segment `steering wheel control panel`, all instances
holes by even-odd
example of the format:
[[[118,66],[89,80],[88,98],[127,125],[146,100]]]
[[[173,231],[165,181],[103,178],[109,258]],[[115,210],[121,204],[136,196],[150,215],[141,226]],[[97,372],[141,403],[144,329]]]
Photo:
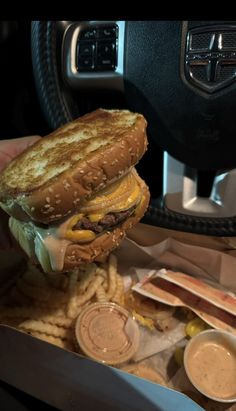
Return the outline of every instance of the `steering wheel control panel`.
[[[114,71],[117,63],[117,50],[118,28],[119,27],[115,24],[107,26],[101,26],[83,29],[79,34],[77,45],[77,70],[80,71],[105,71],[109,70]]]
[[[68,28],[65,34],[63,44],[62,51],[63,73],[64,79],[71,88],[89,90],[89,89],[112,90],[122,92],[124,91],[124,83],[123,79],[124,67],[125,33],[125,21],[85,21],[72,23]]]

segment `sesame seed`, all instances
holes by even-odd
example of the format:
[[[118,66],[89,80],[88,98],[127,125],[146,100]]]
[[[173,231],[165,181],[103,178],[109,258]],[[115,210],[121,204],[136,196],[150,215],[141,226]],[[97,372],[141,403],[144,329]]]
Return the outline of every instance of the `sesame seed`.
[[[60,194],[56,194],[55,197],[55,198],[59,198],[60,196]]]
[[[60,198],[59,200],[57,200],[56,199],[55,204],[60,204],[61,202]]]
[[[32,212],[35,211],[35,207],[31,207],[30,209]]]
[[[53,189],[51,187],[47,190],[51,193],[53,192]]]
[[[84,173],[84,170],[80,170],[79,173],[82,174]]]
[[[46,197],[46,202],[49,203],[50,203],[50,197]]]
[[[47,214],[53,211],[54,211],[54,207],[50,207],[50,205],[45,205],[44,208],[48,208],[44,211],[43,212],[42,210],[43,214]]]
[[[67,180],[63,180],[63,185],[65,190],[68,191],[68,189],[69,189],[71,185],[69,184]]]

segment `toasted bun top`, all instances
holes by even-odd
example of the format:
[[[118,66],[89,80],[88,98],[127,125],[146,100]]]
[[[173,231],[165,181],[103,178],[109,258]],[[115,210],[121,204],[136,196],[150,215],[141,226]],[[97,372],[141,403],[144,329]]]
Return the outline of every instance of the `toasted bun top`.
[[[2,208],[15,218],[24,219],[27,215],[38,222],[47,223],[60,219],[78,209],[78,204],[120,177],[139,161],[147,148],[146,121],[142,115],[125,110],[109,110],[99,109],[61,127],[47,136],[41,139],[12,161],[8,165],[0,175],[0,200]]]

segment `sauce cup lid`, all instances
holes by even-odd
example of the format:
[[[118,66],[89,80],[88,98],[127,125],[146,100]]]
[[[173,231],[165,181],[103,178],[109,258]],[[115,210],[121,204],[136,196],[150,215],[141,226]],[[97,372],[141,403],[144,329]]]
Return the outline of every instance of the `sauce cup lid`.
[[[121,364],[132,358],[138,348],[140,334],[138,325],[135,320],[131,317],[128,311],[116,304],[112,303],[93,303],[83,310],[76,321],[75,328],[75,338],[81,350],[89,357],[101,362],[112,365]]]

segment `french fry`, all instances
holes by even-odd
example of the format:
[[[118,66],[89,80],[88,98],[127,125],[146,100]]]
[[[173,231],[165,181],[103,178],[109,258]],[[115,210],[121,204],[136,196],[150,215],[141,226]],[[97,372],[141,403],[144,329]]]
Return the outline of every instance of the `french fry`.
[[[66,340],[64,340],[58,337],[55,337],[47,335],[47,334],[34,331],[30,333],[31,335],[44,341],[48,342],[57,346],[61,348],[66,349],[71,351],[75,351],[74,345],[72,341]]]
[[[71,334],[69,334],[67,329],[60,327],[59,326],[46,323],[40,320],[27,320],[19,324],[19,328],[28,331],[32,332],[36,331],[37,332],[44,333],[50,336],[57,337],[64,339],[71,339]]]
[[[61,316],[62,317],[58,316],[57,317],[53,315],[39,315],[37,318],[37,320],[42,321],[42,322],[54,325],[61,327],[67,328],[67,329],[71,328],[72,324],[72,322],[70,318],[68,318]]]
[[[78,282],[77,291],[79,293],[83,293],[88,287],[92,281],[94,279],[97,267],[94,263],[90,263],[86,268],[83,274],[83,275],[82,279]]]
[[[108,280],[104,280],[103,285],[104,291],[107,292],[108,288]]]
[[[94,296],[96,292],[98,287],[103,283],[104,279],[104,278],[100,276],[96,276],[94,280],[89,286],[87,290],[84,294],[78,296],[77,299],[77,305],[80,306],[84,305],[87,302]]]
[[[103,285],[100,285],[97,289],[96,293],[96,297],[98,302],[105,302],[109,301],[107,299],[106,293],[103,287]]]
[[[69,282],[68,287],[68,293],[70,298],[69,298],[67,306],[67,315],[70,319],[74,319],[75,317],[76,298],[77,294],[77,281],[79,273],[78,270],[76,270],[71,273],[70,274]]]
[[[115,255],[114,254],[110,254],[108,262],[108,279],[109,277],[108,283],[108,287],[107,296],[108,300],[112,299],[112,298],[114,295],[116,290],[117,276],[117,259]]]
[[[64,348],[64,342],[61,338],[57,337],[50,336],[44,333],[36,332],[38,331],[33,331],[29,333],[35,337],[40,339],[58,346],[62,348]]]
[[[124,298],[124,285],[122,277],[117,273],[116,278],[116,283],[117,287],[114,296],[110,299],[115,303],[120,304],[122,300],[122,295]]]
[[[107,270],[103,269],[105,268],[97,267],[96,271],[96,275],[100,275],[101,276],[105,278],[103,279],[107,279],[108,275],[107,274]]]
[[[67,312],[68,318],[73,322],[78,316],[85,307],[90,304],[90,301],[86,303],[86,304],[82,306],[78,306],[76,303],[76,297],[75,300],[72,300],[71,303]]]

